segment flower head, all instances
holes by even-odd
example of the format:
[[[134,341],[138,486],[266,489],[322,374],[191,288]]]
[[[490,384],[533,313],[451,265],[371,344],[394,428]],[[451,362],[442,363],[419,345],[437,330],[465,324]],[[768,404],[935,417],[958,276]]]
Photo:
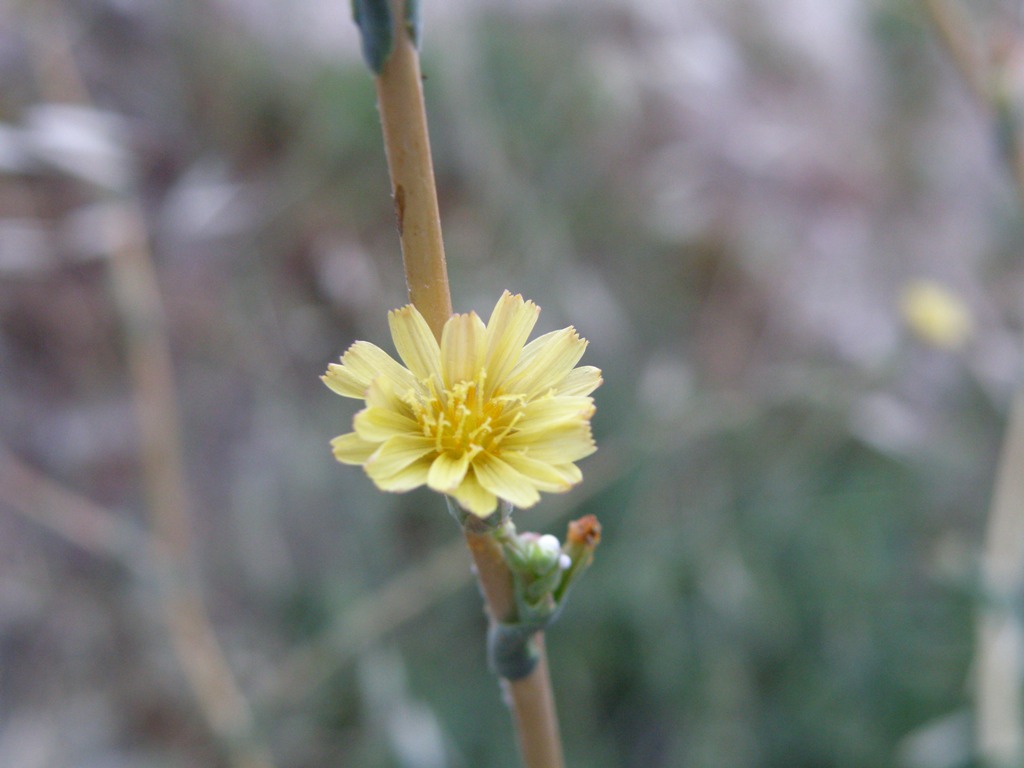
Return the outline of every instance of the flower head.
[[[600,370],[592,366],[575,367],[588,343],[571,327],[546,334],[526,343],[541,311],[537,305],[504,291],[486,324],[474,313],[452,315],[445,324],[439,345],[421,314],[411,305],[388,313],[392,338],[404,366],[374,344],[358,341],[321,378],[338,395],[366,400],[366,407],[354,416],[353,432],[336,437],[331,444],[335,456],[341,463],[361,465],[380,490],[402,492],[424,485],[455,498],[463,509],[484,518],[493,512],[499,498],[526,509],[539,501],[539,491],[564,492],[582,479],[575,462],[596,451],[589,423],[595,408],[590,394],[602,383]]]
[[[900,306],[906,324],[919,339],[940,349],[955,350],[965,345],[973,330],[973,322],[966,304],[954,293],[937,282],[926,280],[917,280],[906,286],[901,297]]]

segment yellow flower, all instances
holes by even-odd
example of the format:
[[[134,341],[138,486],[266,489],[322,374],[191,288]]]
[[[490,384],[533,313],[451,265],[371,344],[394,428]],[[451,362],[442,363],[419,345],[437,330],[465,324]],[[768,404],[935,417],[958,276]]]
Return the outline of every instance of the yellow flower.
[[[596,451],[590,428],[594,405],[590,395],[602,382],[600,370],[592,366],[575,367],[588,343],[571,327],[549,333],[526,343],[540,313],[539,306],[504,291],[486,326],[474,312],[454,315],[445,323],[439,345],[421,314],[411,305],[388,313],[392,338],[404,366],[374,344],[358,341],[321,378],[338,395],[366,400],[366,407],[354,416],[353,432],[336,437],[331,444],[336,459],[345,464],[361,465],[380,490],[402,492],[424,485],[455,498],[463,509],[484,518],[493,512],[499,498],[523,509],[539,501],[539,492],[565,492],[582,479],[575,462]]]
[[[962,347],[972,333],[973,325],[971,316],[964,302],[954,293],[934,281],[920,280],[909,283],[904,289],[900,302],[900,308],[905,321],[913,333],[925,342],[939,348],[953,350]]]

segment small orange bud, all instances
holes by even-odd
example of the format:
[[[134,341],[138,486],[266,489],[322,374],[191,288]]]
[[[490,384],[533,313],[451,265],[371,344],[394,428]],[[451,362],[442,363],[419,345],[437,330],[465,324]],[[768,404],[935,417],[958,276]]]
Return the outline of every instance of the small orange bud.
[[[568,543],[579,545],[593,549],[600,542],[601,536],[601,526],[595,515],[587,515],[569,523],[567,537]]]

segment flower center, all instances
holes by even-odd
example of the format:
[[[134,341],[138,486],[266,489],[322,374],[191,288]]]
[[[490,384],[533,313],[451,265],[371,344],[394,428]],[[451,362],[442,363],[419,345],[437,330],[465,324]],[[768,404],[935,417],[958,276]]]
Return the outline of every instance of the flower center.
[[[434,381],[428,382],[429,396],[410,394],[407,399],[425,435],[433,439],[438,453],[459,456],[468,452],[471,459],[482,451],[494,454],[503,439],[519,419],[519,413],[510,418],[506,406],[517,399],[504,396],[485,398],[483,384],[486,371],[481,371],[475,380],[460,381],[448,388],[439,389]]]

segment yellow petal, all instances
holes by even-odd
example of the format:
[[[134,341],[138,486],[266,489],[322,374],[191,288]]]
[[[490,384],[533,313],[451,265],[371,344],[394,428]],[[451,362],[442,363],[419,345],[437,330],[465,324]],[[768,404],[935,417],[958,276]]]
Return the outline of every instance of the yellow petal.
[[[352,465],[363,465],[377,448],[379,444],[366,441],[354,433],[348,433],[332,439],[331,444],[333,454],[339,462]]]
[[[450,387],[459,382],[476,380],[483,358],[483,347],[486,330],[484,324],[476,314],[472,313],[455,315],[448,319],[443,329],[440,350],[445,386]]]
[[[539,499],[539,494],[531,482],[505,462],[490,454],[480,453],[473,462],[474,473],[481,486],[488,491],[520,508],[527,508],[534,505]]]
[[[360,438],[366,441],[381,443],[396,435],[405,434],[417,434],[421,431],[418,423],[407,416],[389,409],[377,407],[368,407],[356,414],[353,421],[353,427]]]
[[[517,425],[517,432],[528,433],[553,428],[570,421],[586,421],[593,415],[595,408],[591,397],[573,396],[569,397],[555,396],[529,402],[520,409],[521,417]]]
[[[593,366],[581,366],[572,370],[556,388],[556,395],[588,395],[603,383],[600,369]]]
[[[529,479],[538,490],[549,492],[564,492],[582,480],[582,472],[573,464],[553,464],[535,459],[517,452],[504,451],[501,458],[513,468]]]
[[[389,313],[389,325],[396,350],[411,372],[421,381],[434,377],[441,381],[441,364],[440,351],[437,341],[423,317],[414,306],[409,305]]]
[[[509,292],[505,291],[494,308],[486,327],[486,350],[485,365],[487,372],[487,381],[486,392],[488,396],[493,392],[495,386],[503,381],[513,369],[518,361],[525,344],[537,321],[540,311],[539,307],[532,302],[524,301],[521,295],[512,296]]]
[[[592,366],[576,367],[588,344],[570,327],[544,335],[527,344],[541,311],[535,304],[505,290],[485,325],[474,312],[450,317],[437,341],[420,313],[411,305],[389,313],[389,325],[401,363],[371,343],[357,341],[324,376],[325,384],[340,395],[366,400],[366,407],[354,417],[354,431],[331,442],[339,462],[361,465],[382,491],[406,491],[424,484],[455,499],[465,510],[482,517],[492,514],[500,498],[522,509],[537,503],[541,492],[563,492],[582,480],[575,461],[596,451],[589,422],[595,408],[590,393],[602,383],[600,370]],[[483,442],[462,455],[439,453],[439,447],[478,439]]]
[[[374,379],[384,375],[400,392],[416,385],[415,377],[383,350],[371,343],[357,340],[344,354],[341,359],[341,365],[329,364],[327,372],[322,378],[327,386],[342,396],[357,398],[364,398],[366,390]]]
[[[580,338],[571,326],[539,337],[525,347],[519,361],[504,386],[505,391],[522,393],[528,397],[532,397],[548,388],[553,388],[565,378],[582,356],[587,346],[586,340]]]
[[[407,389],[396,392],[393,382],[385,376],[380,376],[372,381],[366,391],[365,397],[367,406],[388,410],[413,418],[412,411],[407,401],[401,395],[407,395],[411,390]],[[424,391],[423,387],[417,382],[411,391],[420,393]]]
[[[421,486],[426,482],[429,470],[432,462],[427,457],[416,461],[388,477],[373,480],[382,491],[395,492],[405,492]]]
[[[365,397],[365,391],[369,384],[365,379],[356,375],[351,371],[338,364],[330,363],[327,371],[321,378],[325,385],[339,395],[352,398],[361,398]]]
[[[387,439],[366,462],[364,466],[367,473],[375,482],[383,481],[391,477],[417,460],[434,450],[435,443],[432,439],[418,435],[397,435]]]
[[[578,467],[572,463],[561,463],[550,465],[552,470],[560,475],[563,481],[569,489],[582,481],[583,477],[582,473]]]
[[[540,432],[524,433],[515,432],[506,437],[501,444],[503,450],[521,452],[541,461],[561,464],[573,462],[590,455],[596,451],[589,424],[585,422],[570,422]]]
[[[497,498],[494,494],[482,487],[471,471],[465,477],[458,489],[451,494],[463,509],[483,519],[493,513],[497,505]]]
[[[451,457],[447,454],[442,454],[433,460],[426,483],[431,489],[443,493],[451,493],[455,491],[465,478],[469,464],[469,454],[465,452],[460,457]]]

